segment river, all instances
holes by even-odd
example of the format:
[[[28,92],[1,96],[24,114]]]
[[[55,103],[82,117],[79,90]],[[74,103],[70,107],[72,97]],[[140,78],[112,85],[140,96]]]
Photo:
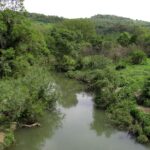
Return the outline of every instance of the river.
[[[109,124],[107,120],[104,112],[96,109],[94,107],[92,94],[84,92],[84,87],[75,81],[66,79],[60,76],[61,77],[55,77],[56,82],[59,86],[62,96],[57,105],[57,110],[52,113],[46,113],[42,119],[41,117],[41,121],[42,126],[40,128],[24,129],[20,129],[16,131],[15,135],[16,139],[16,143],[9,150],[150,150],[150,147],[139,144],[129,135],[125,132],[120,131],[114,128]]]

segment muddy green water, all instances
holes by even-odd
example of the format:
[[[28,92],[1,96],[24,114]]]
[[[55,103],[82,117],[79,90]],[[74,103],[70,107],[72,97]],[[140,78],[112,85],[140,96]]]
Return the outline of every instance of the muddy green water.
[[[135,142],[135,140],[130,137],[126,132],[122,132],[110,126],[103,111],[100,111],[95,109],[92,101],[93,97],[92,95],[85,92],[83,87],[77,82],[60,77],[55,77],[56,82],[59,86],[59,88],[62,94],[62,98],[58,101],[57,111],[50,114],[45,114],[41,121],[42,126],[40,128],[26,129],[21,129],[16,132],[16,143],[9,150],[150,150],[150,147],[141,145]]]

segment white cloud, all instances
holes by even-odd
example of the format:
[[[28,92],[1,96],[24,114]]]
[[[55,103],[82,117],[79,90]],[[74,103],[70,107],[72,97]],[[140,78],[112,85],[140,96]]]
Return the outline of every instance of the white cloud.
[[[139,19],[143,20],[150,21],[150,10],[149,8],[150,4],[150,0],[37,0],[25,0],[25,5],[26,9],[30,12],[34,12],[41,13],[48,15],[53,15],[62,16],[68,18],[73,18],[88,17],[92,16],[96,14],[109,14],[127,17],[135,19]]]

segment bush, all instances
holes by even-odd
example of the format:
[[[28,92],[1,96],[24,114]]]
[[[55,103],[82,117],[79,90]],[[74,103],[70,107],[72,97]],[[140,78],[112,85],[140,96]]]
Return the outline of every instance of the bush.
[[[150,107],[150,99],[146,99],[146,101],[145,99],[143,105],[146,107]]]
[[[114,94],[112,89],[107,87],[106,88],[102,88],[100,92],[96,95],[95,100],[95,102],[96,106],[104,109],[108,108],[110,105],[115,103],[116,102],[116,98],[115,94]]]
[[[36,121],[43,112],[44,110],[53,108],[57,98],[56,85],[55,85],[50,77],[49,73],[44,69],[35,67],[32,67],[26,74],[25,76],[17,79],[6,80],[2,80],[0,83],[0,111],[2,115],[1,118],[2,119],[4,124],[4,121],[10,121],[8,122],[15,121],[32,122]]]
[[[76,79],[77,80],[84,81],[82,82],[87,82],[86,77],[85,73],[86,75],[86,73],[82,71],[68,71],[66,75],[67,75],[67,77]]]
[[[109,59],[103,56],[98,55],[95,55],[91,56],[87,56],[83,58],[82,57],[81,64],[82,68],[85,69],[103,69],[107,67],[112,64],[112,61]]]
[[[143,94],[142,95],[146,98],[150,98],[150,78],[148,78],[145,82],[143,90]]]
[[[102,51],[103,45],[103,41],[101,37],[99,36],[95,36],[93,37],[92,37],[91,41],[90,41],[92,45],[93,50],[98,53],[100,53]]]
[[[138,136],[137,139],[138,142],[144,144],[144,143],[148,143],[149,142],[148,137],[143,134],[142,134]]]
[[[121,62],[117,64],[115,69],[119,71],[120,70],[126,69],[126,64],[122,62]]]
[[[143,105],[147,107],[150,107],[150,78],[147,78],[149,79],[145,79],[147,80],[145,81],[143,89],[139,99],[137,99],[137,103],[141,105]]]
[[[130,130],[130,134],[131,133],[134,135],[138,136],[142,134],[143,132],[143,130],[141,126],[137,123],[136,124],[131,126],[129,130]]]
[[[60,61],[56,63],[56,67],[58,71],[64,71],[65,72],[75,70],[75,69],[77,65],[76,60],[74,59],[70,56],[64,55],[62,59],[61,60],[61,64]]]
[[[146,126],[144,129],[144,133],[149,137],[150,137],[150,126]]]
[[[121,102],[117,102],[117,103],[110,106],[107,111],[110,118],[113,124],[122,129],[129,129],[129,128],[132,124],[133,120],[132,116],[130,114],[130,110],[133,104],[131,104],[133,103],[126,100],[122,100]]]
[[[13,145],[13,143],[15,140],[13,131],[7,130],[6,134],[5,132],[6,136],[4,140],[4,146],[5,148],[10,146],[12,143]]]
[[[118,39],[117,39],[120,45],[124,46],[128,46],[130,43],[131,35],[127,32],[125,32],[121,34]]]
[[[133,51],[130,55],[131,63],[134,65],[141,64],[145,62],[147,57],[145,53],[143,52],[145,51],[139,50],[135,50],[137,51]]]

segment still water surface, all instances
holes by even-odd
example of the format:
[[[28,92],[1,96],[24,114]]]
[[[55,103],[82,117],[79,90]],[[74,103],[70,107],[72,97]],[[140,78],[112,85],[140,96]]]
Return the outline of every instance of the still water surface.
[[[58,84],[62,94],[62,98],[59,101],[57,111],[50,114],[46,114],[41,120],[42,125],[40,128],[26,129],[21,129],[16,132],[16,144],[11,147],[11,150],[150,150],[150,148],[139,144],[134,141],[126,132],[122,132],[110,126],[103,111],[98,110],[94,108],[94,105],[92,99],[94,98],[91,94],[84,92],[83,87],[77,82],[60,77],[55,77],[56,83]]]

